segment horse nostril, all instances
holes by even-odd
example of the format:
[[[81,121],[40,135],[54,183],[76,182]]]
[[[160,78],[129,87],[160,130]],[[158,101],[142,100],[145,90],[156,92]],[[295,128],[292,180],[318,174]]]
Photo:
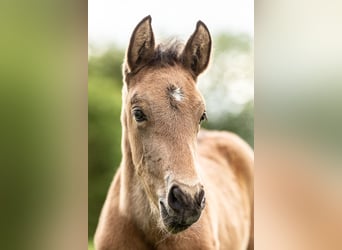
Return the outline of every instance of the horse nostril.
[[[205,193],[203,189],[202,188],[197,197],[197,201],[198,205],[202,208],[204,207],[205,199]]]
[[[186,204],[185,198],[186,199],[185,195],[182,191],[178,186],[173,186],[170,190],[168,197],[168,202],[170,207],[175,210],[179,211],[183,209]]]

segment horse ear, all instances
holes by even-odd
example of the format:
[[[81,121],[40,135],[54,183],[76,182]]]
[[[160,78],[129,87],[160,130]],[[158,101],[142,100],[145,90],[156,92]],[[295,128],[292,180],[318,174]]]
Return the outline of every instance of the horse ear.
[[[145,62],[153,56],[155,43],[152,29],[151,24],[151,16],[149,15],[142,20],[135,28],[131,37],[129,46],[127,52],[127,58],[126,58],[130,72],[134,70]]]
[[[208,65],[210,57],[211,49],[211,37],[208,29],[202,21],[198,21],[197,23],[195,32],[191,36],[187,42],[182,55],[183,57],[183,62],[185,66],[191,70],[196,77],[206,69]]]

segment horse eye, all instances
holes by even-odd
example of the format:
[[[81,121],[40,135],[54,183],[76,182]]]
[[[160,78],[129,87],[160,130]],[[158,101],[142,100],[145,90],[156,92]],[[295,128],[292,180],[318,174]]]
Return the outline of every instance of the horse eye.
[[[145,114],[139,109],[135,109],[134,111],[133,109],[133,114],[136,121],[138,122],[142,122],[146,120],[147,120]]]
[[[206,110],[202,115],[200,119],[200,122],[198,123],[200,123],[205,120],[209,120],[207,119]]]

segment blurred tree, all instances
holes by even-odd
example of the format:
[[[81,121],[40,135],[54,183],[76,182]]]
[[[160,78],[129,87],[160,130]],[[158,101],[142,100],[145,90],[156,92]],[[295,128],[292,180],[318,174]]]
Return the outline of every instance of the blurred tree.
[[[108,77],[112,79],[115,84],[121,87],[122,85],[122,66],[124,55],[124,51],[116,46],[112,45],[112,46],[108,48],[105,52],[97,55],[91,55],[88,60],[88,76],[97,76]]]
[[[246,34],[237,34],[221,33],[214,37],[214,47],[217,52],[228,51],[232,52],[230,51],[248,52],[251,50],[252,40],[250,36]]]
[[[213,42],[214,46],[212,62],[209,70],[199,80],[199,87],[205,98],[208,117],[209,122],[203,125],[207,128],[212,129],[226,130],[231,131],[239,135],[244,139],[253,147],[254,143],[254,75],[253,63],[254,62],[252,37],[244,34],[229,34],[223,33],[214,37]]]
[[[93,237],[95,230],[99,214],[106,196],[107,190],[121,159],[121,126],[120,122],[121,100],[121,88],[122,84],[121,75],[121,64],[123,57],[123,51],[111,48],[103,54],[89,57],[88,86],[88,176],[88,224],[88,233],[89,237]]]
[[[250,145],[254,148],[254,103],[255,102],[251,101],[246,104],[241,112],[237,114],[231,113],[226,113],[225,115],[218,119],[211,121],[210,116],[207,122],[203,124],[203,128],[204,127],[208,129],[223,130],[231,131],[237,134],[245,140]]]

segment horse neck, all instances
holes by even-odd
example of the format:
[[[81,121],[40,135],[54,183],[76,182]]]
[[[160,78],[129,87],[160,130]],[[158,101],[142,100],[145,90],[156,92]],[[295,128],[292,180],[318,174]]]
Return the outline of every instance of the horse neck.
[[[146,238],[151,242],[155,242],[159,240],[162,236],[160,231],[157,227],[158,219],[159,214],[156,214],[157,211],[152,207],[144,188],[143,184],[136,172],[134,164],[132,159],[131,146],[128,139],[128,132],[125,127],[125,123],[122,121],[122,152],[123,156],[121,166],[120,203],[120,209],[126,216],[132,220],[143,233],[145,238]]]

